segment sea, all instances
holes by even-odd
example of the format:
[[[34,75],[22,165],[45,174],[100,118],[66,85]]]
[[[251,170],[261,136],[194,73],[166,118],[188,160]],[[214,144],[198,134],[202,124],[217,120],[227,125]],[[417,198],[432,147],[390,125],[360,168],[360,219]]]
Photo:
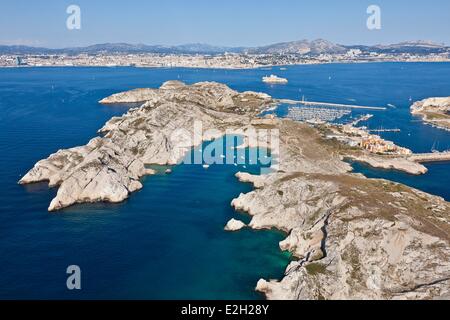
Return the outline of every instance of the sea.
[[[223,228],[229,219],[234,218],[249,222],[251,217],[233,210],[230,204],[233,198],[252,190],[250,185],[238,182],[234,174],[239,171],[259,173],[260,165],[213,165],[206,169],[200,165],[180,164],[168,175],[162,167],[156,175],[143,178],[144,188],[120,204],[97,203],[76,205],[50,214],[47,209],[57,190],[44,183],[22,186],[16,183],[35,163],[58,150],[86,144],[106,121],[127,111],[126,106],[102,106],[97,101],[111,94],[139,87],[158,87],[166,80],[180,80],[190,84],[201,81],[219,81],[238,91],[252,90],[267,93],[277,98],[387,107],[385,111],[352,110],[350,120],[371,112],[372,119],[360,124],[372,129],[395,128],[401,132],[381,132],[381,136],[416,152],[450,149],[450,133],[423,123],[408,112],[412,102],[429,97],[450,95],[450,63],[371,63],[367,64],[334,64],[275,67],[247,70],[221,70],[217,69],[105,67],[0,68],[0,299],[264,299],[254,290],[258,279],[281,279],[292,257],[279,249],[278,244],[286,235],[276,230],[225,232]],[[354,170],[372,178],[390,179],[442,197],[450,201],[450,162],[425,164],[430,172],[418,177],[394,171],[374,169],[358,163],[352,163]],[[67,267],[77,265],[81,271],[81,289],[69,290],[67,286]],[[283,85],[270,85],[262,82],[261,77],[272,74],[287,78],[290,83]]]

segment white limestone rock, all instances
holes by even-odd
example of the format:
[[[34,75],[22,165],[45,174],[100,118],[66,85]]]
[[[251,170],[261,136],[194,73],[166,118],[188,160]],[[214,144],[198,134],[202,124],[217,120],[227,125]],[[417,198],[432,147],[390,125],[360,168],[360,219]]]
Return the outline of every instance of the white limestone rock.
[[[391,158],[381,157],[374,155],[369,156],[367,155],[362,155],[358,156],[350,156],[347,158],[360,162],[365,163],[375,168],[379,168],[388,170],[393,169],[405,172],[414,175],[421,175],[427,173],[428,169],[423,165],[419,163],[403,158],[398,157],[396,158]]]
[[[190,86],[178,81],[170,81],[163,84],[160,89],[138,89],[116,94],[102,100],[101,103],[128,103],[143,102],[140,108],[131,108],[124,116],[111,118],[98,132],[102,135],[93,139],[86,145],[65,150],[61,150],[36,164],[19,182],[21,184],[48,181],[50,186],[59,186],[56,197],[50,202],[49,211],[58,210],[76,203],[105,201],[110,202],[119,202],[124,200],[133,192],[142,188],[140,178],[145,175],[154,174],[154,170],[147,169],[145,165],[177,165],[189,150],[212,136],[202,137],[199,142],[192,139],[195,121],[201,121],[205,131],[211,128],[222,129],[246,127],[253,117],[272,100],[268,97],[250,93],[240,94],[222,84],[211,82],[198,83]],[[244,105],[239,101],[243,98],[248,99]]]
[[[226,231],[236,231],[240,230],[245,227],[246,227],[246,224],[239,220],[237,220],[233,218],[234,219],[229,220],[224,229]]]
[[[301,174],[287,176],[281,174],[272,183],[246,194],[242,194],[233,201],[234,208],[248,212],[252,217],[249,227],[256,229],[269,229],[274,227],[288,233],[287,238],[280,242],[280,248],[291,252],[298,260],[293,262],[287,267],[284,278],[278,281],[261,279],[255,288],[269,299],[433,299],[445,297],[450,293],[450,253],[449,238],[450,204],[442,199],[401,185],[382,180],[369,180],[360,176],[348,174],[341,175]]]
[[[417,115],[421,117],[425,123],[428,123],[436,127],[446,130],[450,131],[450,97],[435,97],[416,102],[410,107],[412,115]]]

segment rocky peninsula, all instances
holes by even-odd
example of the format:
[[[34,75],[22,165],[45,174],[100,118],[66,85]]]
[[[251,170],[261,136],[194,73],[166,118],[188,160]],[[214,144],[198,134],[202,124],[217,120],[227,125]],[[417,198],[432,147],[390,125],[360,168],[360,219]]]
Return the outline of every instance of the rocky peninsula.
[[[411,113],[418,116],[422,117],[423,121],[441,129],[450,130],[450,97],[436,97],[422,100],[415,103],[411,106]]]
[[[269,299],[434,299],[450,298],[450,202],[403,185],[383,180],[369,179],[359,174],[351,173],[351,166],[342,159],[351,156],[373,157],[370,153],[355,149],[335,139],[327,139],[319,129],[287,119],[258,119],[261,111],[273,105],[274,100],[266,94],[250,92],[239,93],[222,84],[206,82],[188,85],[174,80],[163,84],[159,89],[138,89],[104,98],[101,103],[142,103],[140,107],[131,109],[121,117],[113,117],[99,130],[100,136],[92,139],[84,146],[59,151],[40,161],[18,182],[22,184],[44,181],[59,188],[49,207],[50,212],[78,203],[101,201],[118,202],[127,198],[132,192],[142,188],[140,177],[154,173],[145,166],[150,164],[175,165],[193,145],[221,136],[202,136],[200,142],[193,143],[186,140],[186,135],[173,136],[174,129],[182,129],[191,134],[196,120],[202,121],[204,129],[218,129],[273,128],[279,130],[279,164],[276,171],[258,176],[238,172],[237,179],[254,185],[254,191],[239,196],[230,203],[237,210],[248,213],[252,218],[247,227],[255,229],[277,229],[286,233],[286,239],[280,242],[280,249],[291,252],[295,258],[287,268],[283,280],[261,279],[255,287]],[[234,219],[228,227],[235,229]]]
[[[259,113],[262,107],[272,102],[270,97],[264,94],[250,93],[238,93],[221,84],[215,83],[199,83],[188,87],[180,82],[172,81],[164,84],[158,89],[140,89],[114,95],[99,102],[102,103],[133,103],[142,102],[142,107],[130,109],[124,116],[111,118],[99,131],[102,136],[94,138],[84,146],[59,151],[40,161],[18,183],[24,184],[48,180],[50,186],[59,186],[58,193],[49,205],[49,211],[57,210],[78,203],[103,201],[120,202],[124,200],[133,192],[143,188],[139,179],[145,175],[154,174],[153,170],[146,169],[146,165],[175,165],[193,145],[186,141],[187,136],[193,134],[194,122],[201,121],[204,130],[217,129],[241,128],[243,123],[250,125],[251,119]],[[182,133],[177,136],[172,133],[177,129]],[[215,137],[200,137],[205,141]]]

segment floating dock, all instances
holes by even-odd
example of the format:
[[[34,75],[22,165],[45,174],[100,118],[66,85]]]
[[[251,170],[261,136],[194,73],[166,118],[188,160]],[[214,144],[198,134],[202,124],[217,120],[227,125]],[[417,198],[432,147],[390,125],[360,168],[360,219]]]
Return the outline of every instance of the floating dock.
[[[280,103],[291,104],[300,104],[309,106],[328,107],[342,108],[359,109],[380,110],[385,110],[388,108],[384,107],[362,106],[357,105],[339,104],[335,103],[319,102],[307,101],[299,100],[299,101],[288,99],[276,99],[276,101]]]

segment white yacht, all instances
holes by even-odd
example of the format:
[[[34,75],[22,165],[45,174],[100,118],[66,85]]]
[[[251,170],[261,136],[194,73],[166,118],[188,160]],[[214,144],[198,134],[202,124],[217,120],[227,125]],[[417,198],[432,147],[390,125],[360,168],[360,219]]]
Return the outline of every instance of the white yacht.
[[[263,77],[262,80],[263,82],[268,83],[287,83],[288,81],[287,79],[283,78],[277,76],[272,74],[273,75]]]

